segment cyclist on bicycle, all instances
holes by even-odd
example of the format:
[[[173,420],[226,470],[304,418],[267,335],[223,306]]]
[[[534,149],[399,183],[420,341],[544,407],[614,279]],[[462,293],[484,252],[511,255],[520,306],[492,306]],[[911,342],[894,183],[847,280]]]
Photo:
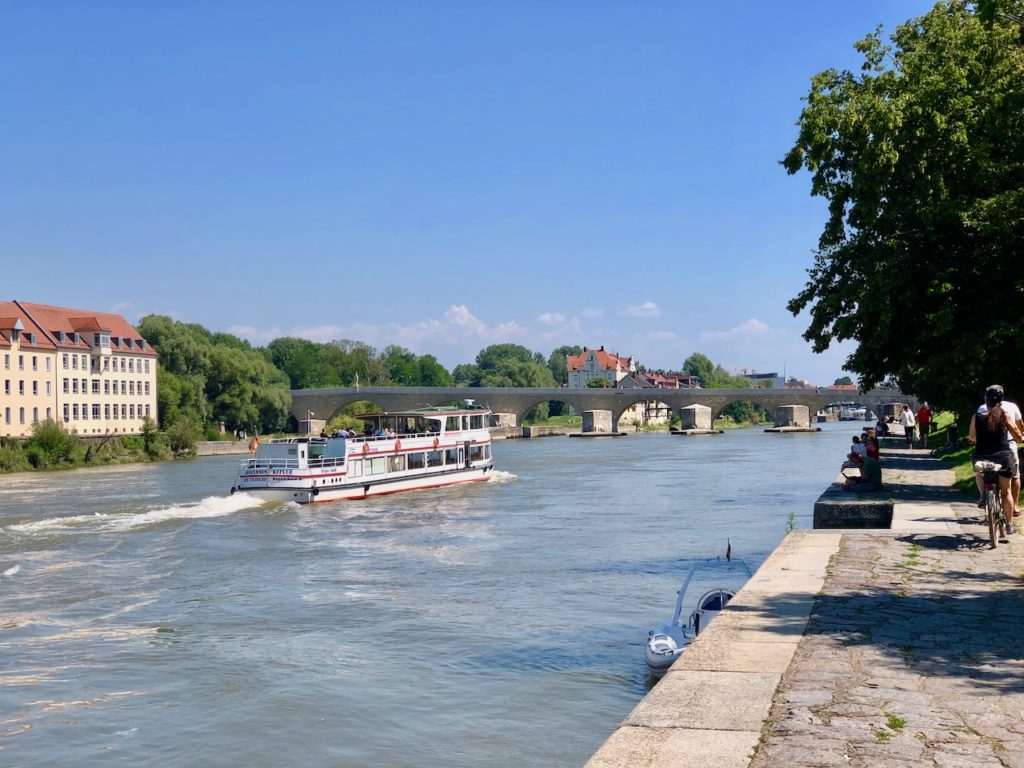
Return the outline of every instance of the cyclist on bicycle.
[[[1003,391],[1001,387],[992,386],[985,391],[986,413],[974,413],[971,419],[968,440],[975,445],[974,461],[985,460],[998,464],[1002,467],[998,472],[1000,495],[1005,516],[1008,523],[1007,533],[1014,533],[1014,528],[1012,524],[1014,504],[1010,494],[1010,485],[1013,469],[1009,440],[1010,436],[1018,442],[1024,442],[1024,436],[1002,407]]]

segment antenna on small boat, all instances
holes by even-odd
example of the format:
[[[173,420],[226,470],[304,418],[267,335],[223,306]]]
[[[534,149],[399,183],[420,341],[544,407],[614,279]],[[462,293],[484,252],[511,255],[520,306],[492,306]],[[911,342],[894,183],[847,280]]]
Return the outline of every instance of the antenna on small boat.
[[[727,538],[727,542],[726,559],[727,561],[731,561],[731,556],[732,552],[731,547],[731,540]]]

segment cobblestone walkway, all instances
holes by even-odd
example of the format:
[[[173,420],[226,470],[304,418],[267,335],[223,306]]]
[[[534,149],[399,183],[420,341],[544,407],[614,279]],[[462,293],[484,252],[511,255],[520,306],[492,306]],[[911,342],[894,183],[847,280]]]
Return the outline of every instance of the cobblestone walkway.
[[[751,766],[911,768],[918,766],[949,768],[1024,767],[1024,538],[1019,534],[990,551],[974,505],[937,500],[960,519],[962,533],[877,531],[845,534],[798,650],[774,697],[771,713]],[[908,451],[905,482],[914,483],[913,457]],[[922,472],[922,487],[930,484]]]

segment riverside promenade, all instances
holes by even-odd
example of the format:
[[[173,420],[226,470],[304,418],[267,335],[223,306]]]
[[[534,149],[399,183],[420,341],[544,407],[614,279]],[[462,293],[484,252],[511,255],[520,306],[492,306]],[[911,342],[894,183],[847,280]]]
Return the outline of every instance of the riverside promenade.
[[[739,768],[848,766],[862,768],[1024,768],[1024,534],[1016,534],[991,551],[979,510],[971,500],[951,489],[954,474],[926,451],[899,449],[894,441],[883,448],[885,494],[895,502],[891,529],[793,531],[724,611],[625,720],[587,764],[587,768]]]

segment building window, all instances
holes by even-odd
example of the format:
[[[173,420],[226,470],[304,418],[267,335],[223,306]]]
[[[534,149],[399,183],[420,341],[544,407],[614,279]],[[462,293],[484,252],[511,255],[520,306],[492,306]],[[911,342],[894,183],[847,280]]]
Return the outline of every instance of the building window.
[[[32,370],[37,372],[38,368],[38,360],[37,356],[33,355],[31,359]]]
[[[83,420],[88,420],[89,416],[88,405],[83,403],[81,407],[81,416]]]
[[[91,389],[93,394],[99,394],[100,390],[100,383],[98,379],[92,380],[92,385]]]
[[[20,406],[19,411],[19,423],[23,425],[25,424],[25,408]]]
[[[134,396],[135,392],[135,384],[134,380],[130,381],[129,382],[129,395],[130,395]]]
[[[86,379],[82,379],[81,382],[81,390],[83,394],[87,393],[88,391],[88,382]]]
[[[104,384],[104,394],[109,396],[110,392],[110,381],[105,379]]]
[[[47,356],[45,359],[45,368],[47,372],[51,372],[51,360],[52,359]]]
[[[120,365],[120,371],[125,373],[126,369],[126,359],[122,357]]]
[[[72,405],[72,416],[73,420],[77,421],[79,416],[79,407],[77,403]]]
[[[73,379],[71,380],[72,386],[72,393],[74,394],[78,394],[78,379]]]
[[[119,416],[118,408],[116,404],[113,407],[113,418],[114,420],[118,420]]]
[[[5,353],[4,358],[4,368],[9,370],[10,368],[10,355]]]
[[[150,384],[147,380],[145,383],[145,395],[149,396],[150,392]]]
[[[104,358],[103,363],[103,370],[105,371],[109,370],[109,362],[110,362],[108,358]]]
[[[46,410],[46,419],[48,420],[52,420],[52,411],[51,407],[47,407]]]
[[[77,370],[78,364],[78,359],[77,355],[72,355],[71,358],[72,368],[76,370]]]
[[[67,378],[63,378],[62,383],[63,381],[63,393],[65,394],[69,394],[69,379]]]
[[[32,416],[32,423],[36,425],[39,421],[38,412],[38,407],[33,407]]]
[[[5,423],[10,426],[11,423],[11,408],[6,406],[5,411]]]
[[[100,420],[100,404],[92,404],[92,415],[93,419]]]
[[[121,404],[120,408],[121,412],[121,418],[123,419],[127,419],[127,408],[125,404]]]
[[[24,370],[24,356],[19,354],[18,359],[18,364],[19,370]]]
[[[5,379],[4,390],[5,391],[5,395],[10,395],[11,393],[11,386],[10,381],[9,379]]]
[[[104,417],[106,420],[110,420],[110,405],[105,403],[104,408]]]
[[[63,408],[63,418],[64,422],[69,422],[69,405],[64,403]]]
[[[38,394],[38,381],[33,380],[32,385],[32,394],[35,396],[39,395]]]
[[[65,354],[62,354],[62,369],[67,370],[69,366],[68,363],[69,363],[68,358],[69,357],[67,353],[63,353]]]
[[[87,356],[85,355],[81,355],[81,366],[83,370],[87,369],[88,366],[87,361]]]
[[[129,415],[130,419],[134,420],[135,418],[135,406],[136,405],[132,404],[129,407]]]
[[[150,405],[148,404],[146,405],[145,406],[145,415],[147,418],[150,417]]]
[[[51,383],[48,379],[46,382],[46,395],[49,396],[52,394],[51,389]]]
[[[19,395],[20,395],[24,396],[25,392],[24,380],[19,380]]]
[[[144,361],[144,372],[147,374],[151,373],[150,372],[150,362],[148,359]]]
[[[129,359],[128,364],[128,372],[133,373],[134,373],[134,361],[133,359]]]

